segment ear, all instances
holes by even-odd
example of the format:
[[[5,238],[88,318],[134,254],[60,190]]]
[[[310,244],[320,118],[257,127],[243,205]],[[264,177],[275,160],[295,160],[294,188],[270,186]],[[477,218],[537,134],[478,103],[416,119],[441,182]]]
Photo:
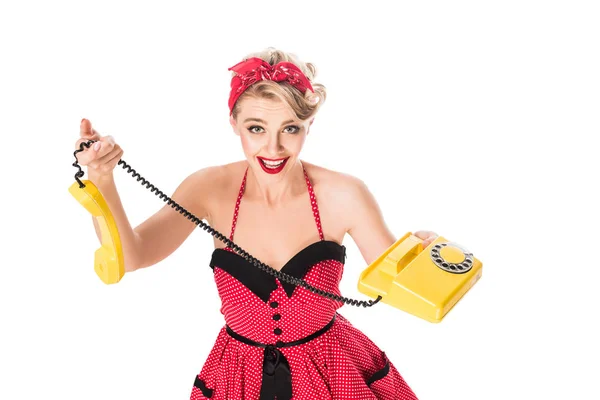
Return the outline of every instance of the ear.
[[[229,119],[229,120],[233,130],[236,135],[239,136],[239,132],[237,128],[237,122],[231,115]]]

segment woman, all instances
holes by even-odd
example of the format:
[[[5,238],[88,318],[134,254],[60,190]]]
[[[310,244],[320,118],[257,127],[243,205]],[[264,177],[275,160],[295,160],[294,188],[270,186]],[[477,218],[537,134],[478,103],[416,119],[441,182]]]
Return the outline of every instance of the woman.
[[[345,249],[341,244],[346,233],[350,234],[368,265],[397,240],[386,226],[375,200],[365,185],[357,178],[300,160],[300,154],[316,114],[326,97],[325,86],[313,82],[315,71],[313,64],[303,63],[293,56],[271,48],[262,53],[250,55],[234,67],[229,104],[231,126],[240,139],[246,160],[205,168],[193,173],[182,182],[171,197],[183,207],[221,232],[230,232],[230,239],[270,267],[306,281],[313,286],[337,294],[345,259]],[[201,371],[195,378],[190,399],[303,399],[416,399],[415,395],[383,351],[336,311],[344,304],[279,280],[259,269],[216,239],[210,264],[222,303],[221,311],[226,321]],[[119,199],[112,172],[123,152],[111,136],[101,137],[84,118],[81,124],[81,136],[76,145],[91,139],[99,141],[79,155],[80,164],[88,166],[88,177],[103,193],[115,217],[122,240],[127,272],[154,265],[175,251],[197,226],[167,205],[133,230]],[[434,232],[418,231],[416,235],[427,245],[437,237]]]

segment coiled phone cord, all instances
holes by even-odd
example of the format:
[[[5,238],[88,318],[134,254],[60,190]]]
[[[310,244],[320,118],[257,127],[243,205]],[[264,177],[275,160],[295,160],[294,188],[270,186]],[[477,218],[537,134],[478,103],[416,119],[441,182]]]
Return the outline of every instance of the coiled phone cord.
[[[304,280],[288,275],[265,264],[252,256],[224,235],[192,214],[158,189],[138,173],[121,158],[118,162],[125,170],[149,189],[181,214],[220,240],[224,242],[250,263],[280,280],[292,284],[296,286],[300,286],[318,295],[353,306],[371,307],[382,299],[382,296],[378,296],[376,300],[370,300],[368,301],[351,299],[313,287]],[[75,177],[81,189],[86,186],[79,178],[85,174],[79,165],[76,154],[84,150],[84,146],[88,148],[97,140],[91,140],[81,143],[79,149],[74,151],[75,161],[72,165],[78,169]]]

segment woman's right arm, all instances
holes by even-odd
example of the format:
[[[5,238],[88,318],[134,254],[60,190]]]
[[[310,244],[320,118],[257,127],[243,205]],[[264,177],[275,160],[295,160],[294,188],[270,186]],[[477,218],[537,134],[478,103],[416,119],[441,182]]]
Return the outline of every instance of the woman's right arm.
[[[114,218],[120,236],[126,272],[130,272],[156,264],[174,252],[192,232],[196,225],[166,203],[161,209],[133,230],[123,206],[113,178],[113,171],[124,152],[111,136],[103,137],[92,128],[89,120],[85,119],[81,121],[80,132],[81,137],[76,144],[77,149],[81,143],[90,140],[97,140],[95,144],[77,155],[80,164],[87,167],[89,180],[97,186]],[[170,197],[181,206],[200,219],[208,218],[208,189],[215,186],[211,182],[214,170],[218,167],[211,167],[197,171],[186,178]],[[94,217],[93,219],[95,228],[99,239],[101,240],[100,230]]]
[[[93,173],[90,178],[102,193],[113,216],[120,236],[124,258],[126,273],[154,265],[163,260],[171,254],[186,240],[196,227],[194,223],[166,203],[160,210],[133,229],[125,212],[112,175],[94,178]],[[208,191],[206,183],[209,178],[209,168],[194,172],[184,180],[170,197],[178,204],[200,219],[205,219],[208,215],[205,198]],[[94,224],[99,240],[100,238],[100,230],[94,218]]]

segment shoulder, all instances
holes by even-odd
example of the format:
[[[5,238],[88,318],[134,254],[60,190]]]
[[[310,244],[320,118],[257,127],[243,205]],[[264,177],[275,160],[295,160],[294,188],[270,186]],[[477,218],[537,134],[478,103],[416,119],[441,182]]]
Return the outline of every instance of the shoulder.
[[[238,190],[245,171],[246,162],[242,161],[227,164],[204,167],[189,174],[181,183],[177,190],[187,196],[193,197],[195,203],[210,208],[211,203],[217,203],[227,196],[230,197],[230,192]]]
[[[189,182],[195,185],[210,186],[212,190],[217,190],[226,186],[231,183],[240,183],[246,168],[246,163],[243,161],[239,161],[227,164],[204,167],[192,173],[186,177],[184,182]]]
[[[329,215],[340,225],[344,232],[349,234],[357,245],[367,264],[371,263],[388,248],[396,240],[385,221],[377,201],[363,180],[350,174],[329,170],[311,165],[311,170],[307,169],[308,177],[314,176],[316,197],[324,200]]]
[[[317,196],[328,199],[335,199],[336,204],[342,203],[354,206],[363,201],[369,196],[369,190],[365,182],[360,178],[347,173],[326,168],[309,163],[303,162],[313,185]]]
[[[314,191],[319,203],[319,208],[326,212],[327,214],[335,216],[336,223],[339,223],[345,232],[352,232],[352,229],[361,223],[360,221],[372,220],[378,218],[379,207],[375,198],[364,181],[360,178],[347,173],[333,170],[309,164],[304,163],[309,177],[313,183]]]

